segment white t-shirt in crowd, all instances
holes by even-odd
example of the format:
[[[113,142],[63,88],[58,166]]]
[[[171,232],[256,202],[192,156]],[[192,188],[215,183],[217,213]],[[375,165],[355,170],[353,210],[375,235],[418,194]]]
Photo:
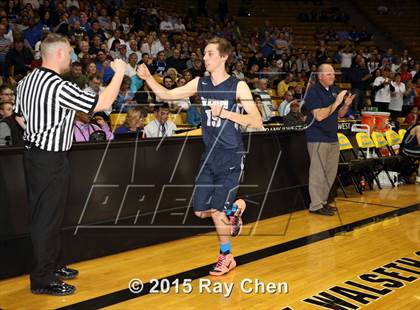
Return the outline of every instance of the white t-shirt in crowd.
[[[182,24],[175,23],[174,25],[174,29],[180,31],[184,31],[186,30],[185,25],[181,23]]]
[[[395,82],[391,82],[391,84],[395,87],[395,91],[392,95],[391,98],[391,102],[389,105],[389,110],[398,111],[402,111],[403,103],[403,95],[405,92],[406,88],[404,83],[400,82],[400,83],[398,86]]]
[[[388,84],[376,92],[375,97],[375,101],[378,102],[390,103],[391,101],[391,96],[390,85]],[[373,86],[377,86],[381,85],[384,81],[385,79],[381,76],[380,76],[376,78],[373,84]]]
[[[262,113],[263,121],[267,121],[270,120],[273,115],[273,108],[271,96],[269,95],[267,91],[263,91],[258,88],[257,88],[252,92],[256,94],[257,94],[261,97],[262,105]]]
[[[344,53],[340,53],[341,57],[341,67],[344,68],[350,68],[352,64],[353,53],[346,53],[342,52]]]
[[[162,31],[169,31],[174,30],[173,24],[170,22],[164,20],[164,21],[161,22],[159,28]]]
[[[154,119],[156,120],[151,121],[144,129],[144,133],[147,139],[148,138],[152,138],[163,137],[163,136],[168,137],[172,136],[177,128],[175,124],[172,122],[168,120],[164,125],[160,124],[158,120]]]
[[[147,43],[148,42],[142,44],[141,48],[141,52],[144,53],[148,53],[150,57],[156,57],[159,51],[163,50],[163,48],[161,44],[156,41],[154,41],[151,46]],[[141,60],[141,58],[138,59]]]
[[[134,69],[130,64],[127,64],[126,66],[125,73],[123,73],[127,76],[132,77],[132,76],[137,74],[136,71],[135,67]]]

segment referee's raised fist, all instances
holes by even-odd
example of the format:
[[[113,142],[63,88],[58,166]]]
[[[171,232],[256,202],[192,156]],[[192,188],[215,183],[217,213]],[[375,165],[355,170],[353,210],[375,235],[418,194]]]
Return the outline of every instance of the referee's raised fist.
[[[126,66],[126,62],[120,59],[116,59],[112,62],[111,63],[111,68],[116,72],[125,72]]]

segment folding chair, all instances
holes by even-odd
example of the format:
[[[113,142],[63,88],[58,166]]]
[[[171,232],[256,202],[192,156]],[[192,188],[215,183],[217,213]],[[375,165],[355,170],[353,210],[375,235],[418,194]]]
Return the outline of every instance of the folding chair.
[[[399,134],[392,130],[387,130],[385,133],[385,137],[387,141],[389,150],[393,156],[397,155],[399,152],[399,146],[401,142],[399,141],[401,140]]]
[[[364,132],[359,132],[357,133],[356,134],[356,140],[358,145],[359,151],[363,159],[367,161],[370,161],[369,170],[373,179],[376,183],[379,189],[382,189],[379,179],[375,170],[376,163],[376,159],[370,157],[369,149],[372,148],[374,150],[375,146],[372,140],[368,134]]]
[[[396,165],[398,161],[398,156],[392,154],[387,141],[381,132],[372,132],[371,137],[373,142],[375,146],[375,151],[378,157],[377,162],[381,164],[383,170],[386,174],[392,186],[395,187],[395,183],[390,176],[389,171],[395,171]]]
[[[398,134],[400,138],[400,142],[399,143],[401,144],[405,135],[406,131],[406,129],[399,129]]]
[[[363,172],[364,166],[365,168],[365,163],[357,159],[357,155],[354,150],[353,146],[345,135],[339,132],[337,135],[339,141],[340,151],[340,158],[337,177],[338,182],[340,187],[343,192],[344,196],[347,198],[343,183],[344,177],[348,176],[351,180],[353,184],[355,189],[359,194],[363,194],[362,188],[359,185],[358,179],[358,175],[361,174],[365,176]],[[370,188],[372,188],[371,184],[368,182]]]

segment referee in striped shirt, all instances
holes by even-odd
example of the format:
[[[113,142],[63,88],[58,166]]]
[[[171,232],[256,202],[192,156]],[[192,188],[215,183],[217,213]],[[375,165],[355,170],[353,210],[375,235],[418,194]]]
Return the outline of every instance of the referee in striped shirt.
[[[58,34],[50,34],[41,42],[42,67],[36,69],[19,82],[17,87],[16,106],[15,111],[23,116],[27,124],[24,135],[25,147],[23,159],[28,198],[28,203],[31,213],[31,236],[36,264],[30,275],[31,290],[33,294],[67,295],[74,293],[76,287],[62,282],[62,279],[70,279],[77,276],[78,270],[67,268],[61,260],[60,229],[63,218],[69,179],[69,166],[66,152],[72,147],[73,124],[76,111],[88,113],[109,109],[118,94],[126,66],[125,61],[117,60],[110,64],[115,73],[112,80],[100,96],[83,91],[76,85],[62,79],[60,75],[69,70],[71,49],[68,39]]]

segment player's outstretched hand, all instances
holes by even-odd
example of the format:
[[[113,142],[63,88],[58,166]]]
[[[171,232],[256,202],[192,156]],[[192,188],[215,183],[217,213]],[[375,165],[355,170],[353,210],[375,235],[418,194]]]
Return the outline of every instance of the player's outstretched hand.
[[[137,71],[137,76],[142,79],[145,80],[147,80],[151,75],[151,74],[146,64],[142,63],[142,64],[138,66]]]

